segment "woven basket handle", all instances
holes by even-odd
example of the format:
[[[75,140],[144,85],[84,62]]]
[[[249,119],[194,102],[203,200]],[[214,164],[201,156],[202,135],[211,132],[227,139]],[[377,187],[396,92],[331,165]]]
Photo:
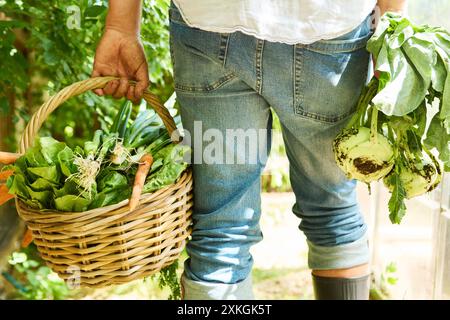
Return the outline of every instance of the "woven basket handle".
[[[104,88],[108,82],[119,78],[113,77],[97,77],[95,78],[91,78],[78,82],[66,87],[50,98],[36,111],[22,134],[19,147],[19,151],[22,155],[33,144],[38,132],[42,125],[51,113],[67,100],[78,95],[94,89]],[[161,102],[158,97],[147,90],[145,90],[143,97],[146,102],[149,103],[162,120],[170,136],[177,130],[174,120],[167,109]],[[130,81],[130,84],[134,85],[134,83]]]

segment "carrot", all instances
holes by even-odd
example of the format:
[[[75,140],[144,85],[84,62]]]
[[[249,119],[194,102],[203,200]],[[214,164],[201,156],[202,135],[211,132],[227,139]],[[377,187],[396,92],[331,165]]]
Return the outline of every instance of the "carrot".
[[[31,231],[28,227],[26,231],[27,232],[25,232],[21,243],[21,247],[24,248],[28,247],[33,241],[32,229]]]
[[[21,155],[16,153],[2,152],[0,150],[0,163],[5,164],[11,164],[15,162]]]
[[[14,170],[3,170],[5,171],[0,171],[0,181],[5,180],[7,180],[14,172]]]
[[[11,199],[14,198],[14,195],[9,194],[9,191],[6,185],[5,184],[1,184],[3,185],[0,185],[0,206],[2,205]]]
[[[131,197],[129,201],[129,207],[130,211],[134,210],[138,206],[141,193],[145,183],[146,178],[148,174],[153,163],[153,158],[151,154],[146,154],[141,157],[139,166],[137,170],[135,178]]]

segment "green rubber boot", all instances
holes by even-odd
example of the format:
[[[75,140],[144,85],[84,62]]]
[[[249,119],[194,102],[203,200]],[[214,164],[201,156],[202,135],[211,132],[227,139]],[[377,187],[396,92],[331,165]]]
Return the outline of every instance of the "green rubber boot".
[[[370,276],[368,275],[356,278],[343,278],[323,277],[312,275],[314,292],[316,300],[369,300]]]

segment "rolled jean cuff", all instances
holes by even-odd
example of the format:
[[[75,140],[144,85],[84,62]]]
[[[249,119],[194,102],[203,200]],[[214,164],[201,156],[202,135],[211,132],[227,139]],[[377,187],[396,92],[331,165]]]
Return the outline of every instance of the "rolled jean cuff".
[[[254,300],[251,275],[244,280],[240,282],[233,284],[215,283],[211,282],[195,281],[187,278],[184,273],[181,278],[181,282],[184,300]]]
[[[369,261],[369,256],[368,237],[366,232],[361,238],[353,242],[341,245],[333,246],[321,246],[315,245],[309,241],[308,242],[309,249],[308,258],[308,264],[310,269],[317,270],[344,269],[349,268],[368,263]]]

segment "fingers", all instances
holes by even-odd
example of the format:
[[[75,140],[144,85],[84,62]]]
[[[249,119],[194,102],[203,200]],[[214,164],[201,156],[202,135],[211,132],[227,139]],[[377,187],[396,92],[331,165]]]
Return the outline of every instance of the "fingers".
[[[114,95],[116,91],[119,86],[120,83],[119,80],[112,80],[114,81],[110,81],[103,89],[105,95],[110,95],[110,96]]]
[[[130,85],[127,78],[122,78],[119,80],[119,84],[117,88],[113,94],[112,95],[115,99],[119,99],[125,97],[127,94]]]
[[[126,98],[131,101],[135,104],[139,104],[140,100],[135,98],[135,86],[129,86],[129,88],[127,92]]]
[[[140,68],[139,68],[136,74],[136,77],[137,83],[135,87],[134,94],[136,100],[141,100],[144,92],[148,87],[150,83],[148,73],[148,67],[146,63]]]
[[[94,65],[94,69],[91,75],[92,79],[94,77],[100,77],[101,75],[101,74],[95,66]],[[102,89],[96,89],[92,91],[99,96],[103,96],[104,94],[104,90]]]
[[[147,89],[150,83],[148,75],[148,69],[146,63],[144,64],[139,69],[135,76],[133,76],[131,80],[136,80],[136,85],[130,85],[129,80],[123,73],[121,79],[114,80],[109,82],[103,89],[97,89],[93,90],[97,95],[101,96],[106,95],[111,96],[116,99],[119,99],[125,97],[129,100],[136,104],[142,99],[144,91]],[[102,72],[99,68],[95,68],[91,76],[94,77],[106,76],[107,75],[111,76],[113,74],[110,72]]]

